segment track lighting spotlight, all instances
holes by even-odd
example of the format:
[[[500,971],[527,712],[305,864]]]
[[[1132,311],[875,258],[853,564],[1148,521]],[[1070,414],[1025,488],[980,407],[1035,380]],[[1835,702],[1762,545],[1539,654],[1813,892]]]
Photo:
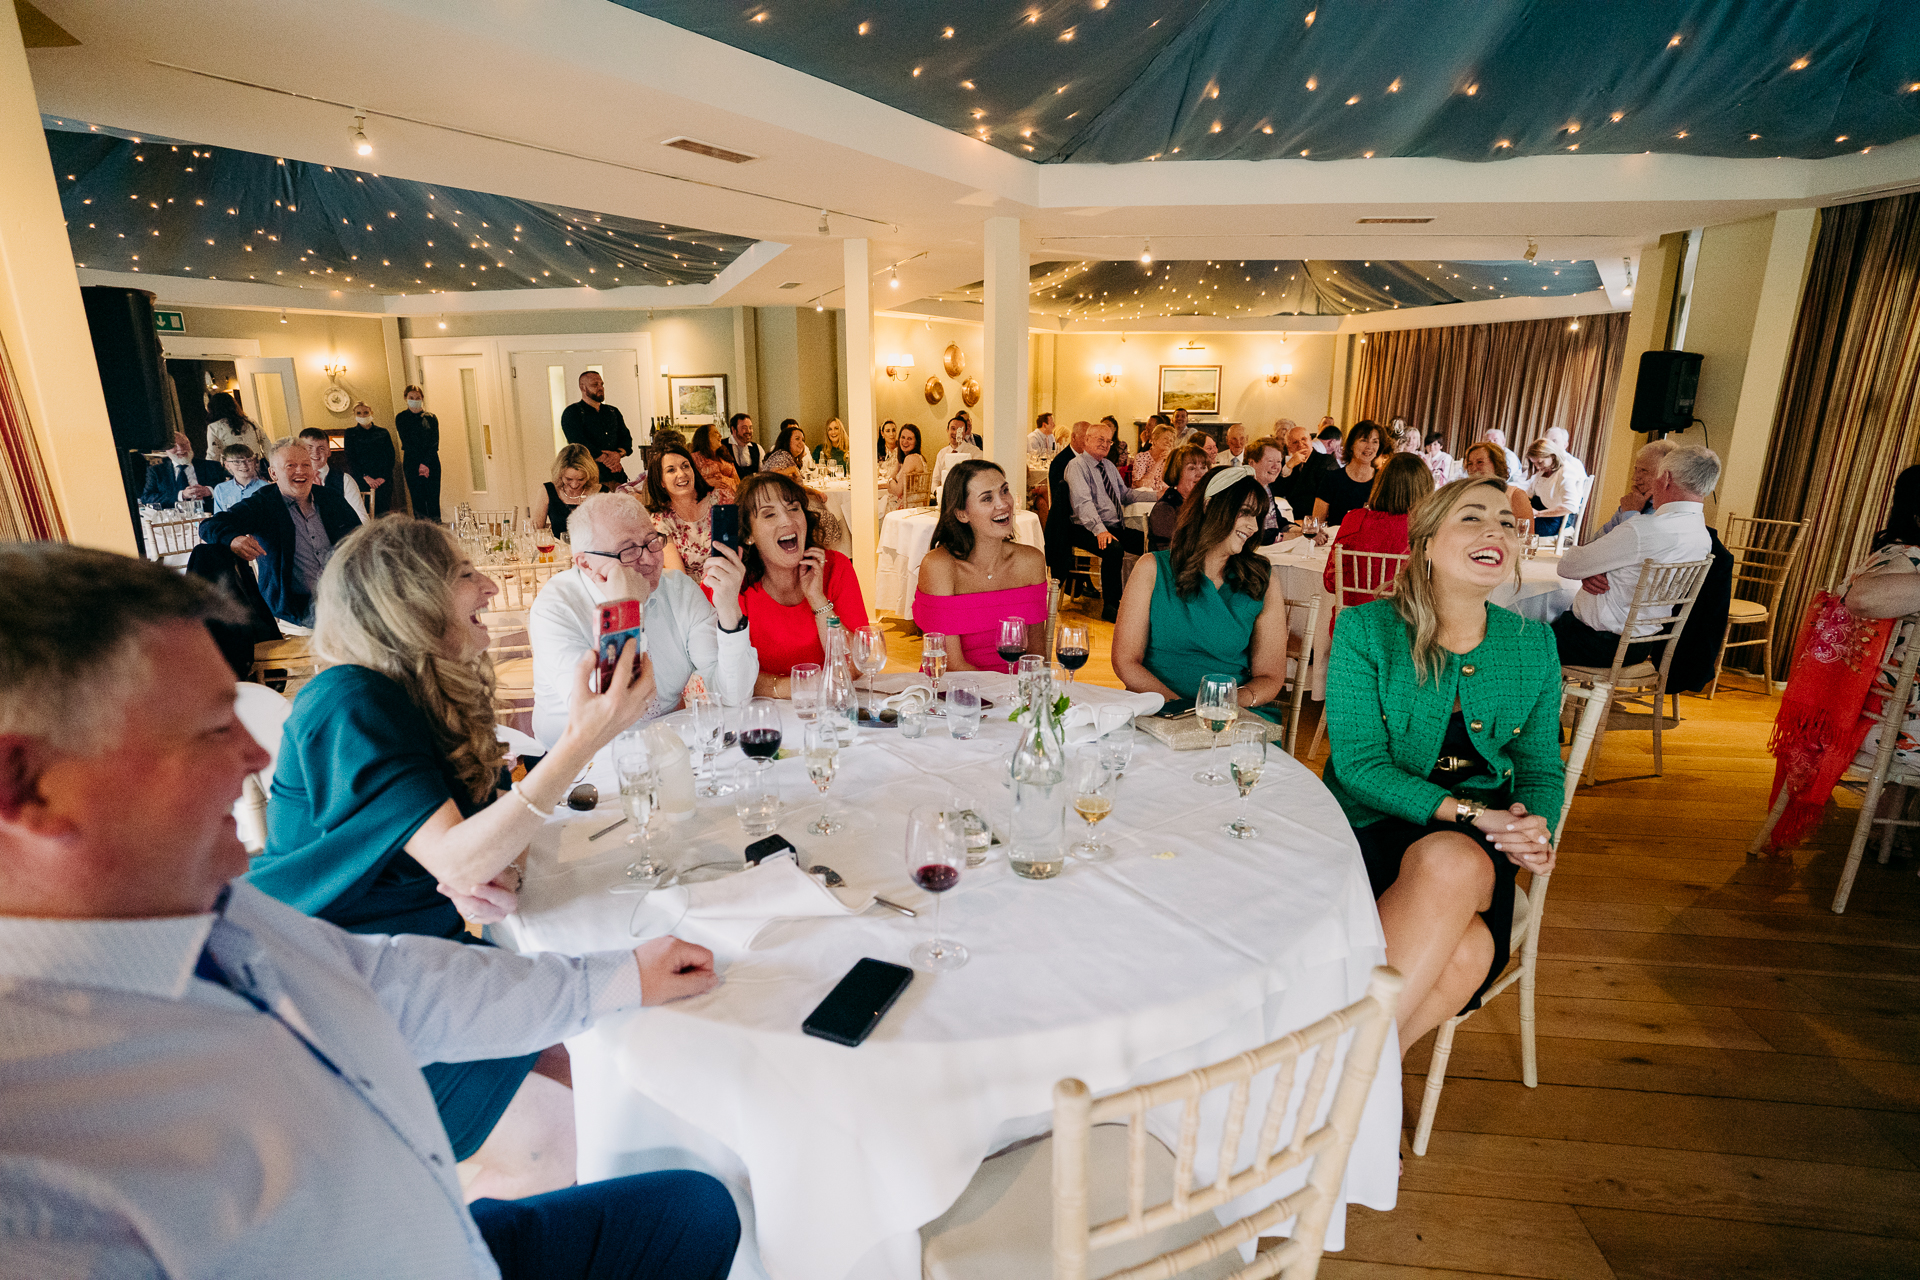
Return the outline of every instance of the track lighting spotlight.
[[[355,152],[360,156],[370,156],[373,151],[372,145],[364,132],[364,115],[355,114],[352,141]]]

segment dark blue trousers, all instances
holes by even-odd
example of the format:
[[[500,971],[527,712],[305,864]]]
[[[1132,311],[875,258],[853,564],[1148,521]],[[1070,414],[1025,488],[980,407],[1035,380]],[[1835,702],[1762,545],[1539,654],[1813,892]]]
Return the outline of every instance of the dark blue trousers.
[[[680,1170],[635,1175],[590,1183],[520,1200],[481,1199],[469,1208],[505,1280],[724,1280],[731,1266],[741,1229],[732,1199],[720,1182],[702,1173]]]

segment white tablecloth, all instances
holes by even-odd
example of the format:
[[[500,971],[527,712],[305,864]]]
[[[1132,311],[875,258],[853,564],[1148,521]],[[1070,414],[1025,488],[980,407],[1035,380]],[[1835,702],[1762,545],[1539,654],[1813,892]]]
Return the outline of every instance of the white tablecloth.
[[[933,508],[912,508],[889,513],[882,521],[879,535],[875,595],[870,607],[909,618],[920,563],[929,549],[938,518]],[[1044,549],[1043,527],[1037,515],[1027,509],[1015,514],[1016,537],[1021,543]]]
[[[1311,694],[1317,700],[1325,700],[1325,641],[1329,637],[1334,596],[1324,589],[1324,572],[1331,547],[1316,547],[1309,539],[1297,538],[1263,548],[1262,553],[1282,572],[1284,593],[1290,599],[1306,599],[1317,593],[1321,600],[1319,636],[1314,638],[1318,655],[1314,661]],[[1491,603],[1539,621],[1548,622],[1570,608],[1580,583],[1558,577],[1558,556],[1543,555],[1521,562],[1521,580],[1517,588],[1509,581],[1488,596]],[[1288,620],[1294,633],[1304,636],[1304,615]]]
[[[1017,735],[1003,717],[1011,681],[988,673],[983,689],[999,703],[974,741],[952,741],[938,724],[919,742],[876,728],[843,754],[832,802],[854,825],[830,838],[805,832],[819,805],[798,759],[772,766],[789,809],[778,827],[808,862],[832,865],[853,885],[921,910],[909,920],[875,907],[856,917],[775,921],[743,952],[715,945],[723,983],[704,997],[616,1018],[571,1042],[583,1180],[663,1167],[703,1167],[731,1186],[747,1229],[735,1277],[914,1280],[919,1274],[918,1227],[948,1209],[990,1152],[1049,1128],[1053,1083],[1074,1075],[1100,1093],[1177,1073],[1258,1046],[1358,998],[1385,949],[1357,846],[1330,793],[1301,765],[1276,750],[1249,811],[1262,836],[1239,844],[1216,830],[1238,801],[1232,790],[1194,784],[1197,753],[1176,754],[1141,734],[1114,813],[1099,833],[1118,855],[1106,865],[1073,864],[1055,881],[1014,878],[999,851],[946,895],[942,933],[968,945],[971,963],[947,974],[920,973],[865,1045],[853,1050],[803,1035],[799,1023],[860,957],[898,962],[932,930],[932,899],[909,882],[901,854],[906,813],[964,788],[1003,835],[1011,812],[1004,763]],[[720,943],[694,919],[669,920],[635,897],[605,894],[630,856],[622,848],[557,869],[558,819],[537,839],[520,915],[508,925],[520,947],[576,952],[628,943],[630,917],[645,937],[672,930],[697,943]],[[1390,1035],[1347,1174],[1345,1198],[1385,1211],[1395,1204],[1401,1091],[1396,1050]],[[654,843],[674,866],[738,856],[746,841],[724,798],[678,826],[656,819]],[[1329,1248],[1344,1243],[1344,1200],[1329,1226]],[[1096,703],[1116,694],[1083,686],[1074,697]],[[614,809],[571,818],[605,825]]]
[[[842,528],[847,531],[848,545],[837,545],[833,548],[849,553],[852,527],[851,500],[851,483],[847,480],[834,480],[814,479],[809,481],[810,486],[823,494],[827,501],[828,510],[840,520]]]

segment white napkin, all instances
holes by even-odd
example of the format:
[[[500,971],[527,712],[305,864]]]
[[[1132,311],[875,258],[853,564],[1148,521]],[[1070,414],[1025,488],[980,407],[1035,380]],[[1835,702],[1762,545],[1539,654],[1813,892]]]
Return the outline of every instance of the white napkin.
[[[1131,694],[1095,705],[1074,704],[1069,707],[1062,720],[1065,744],[1070,746],[1091,743],[1108,732],[1130,723],[1135,716],[1152,716],[1164,706],[1164,697],[1155,693]]]
[[[803,871],[791,856],[783,855],[764,859],[759,865],[719,879],[657,890],[648,896],[648,906],[671,918],[698,923],[702,930],[738,950],[747,950],[756,935],[774,920],[784,918],[847,916],[864,910],[874,902],[871,894],[849,889],[859,899],[855,906],[825,887],[821,880]]]

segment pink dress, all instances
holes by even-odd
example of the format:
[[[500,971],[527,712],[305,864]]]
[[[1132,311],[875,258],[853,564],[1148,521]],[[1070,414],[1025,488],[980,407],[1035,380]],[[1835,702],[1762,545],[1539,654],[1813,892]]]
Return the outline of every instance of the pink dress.
[[[964,659],[975,668],[998,671],[1007,668],[997,651],[1000,623],[1009,618],[1022,618],[1027,622],[1031,639],[1033,630],[1044,627],[1047,617],[1047,584],[1043,582],[1021,587],[949,596],[936,596],[917,590],[912,607],[913,619],[922,631],[959,636]]]

